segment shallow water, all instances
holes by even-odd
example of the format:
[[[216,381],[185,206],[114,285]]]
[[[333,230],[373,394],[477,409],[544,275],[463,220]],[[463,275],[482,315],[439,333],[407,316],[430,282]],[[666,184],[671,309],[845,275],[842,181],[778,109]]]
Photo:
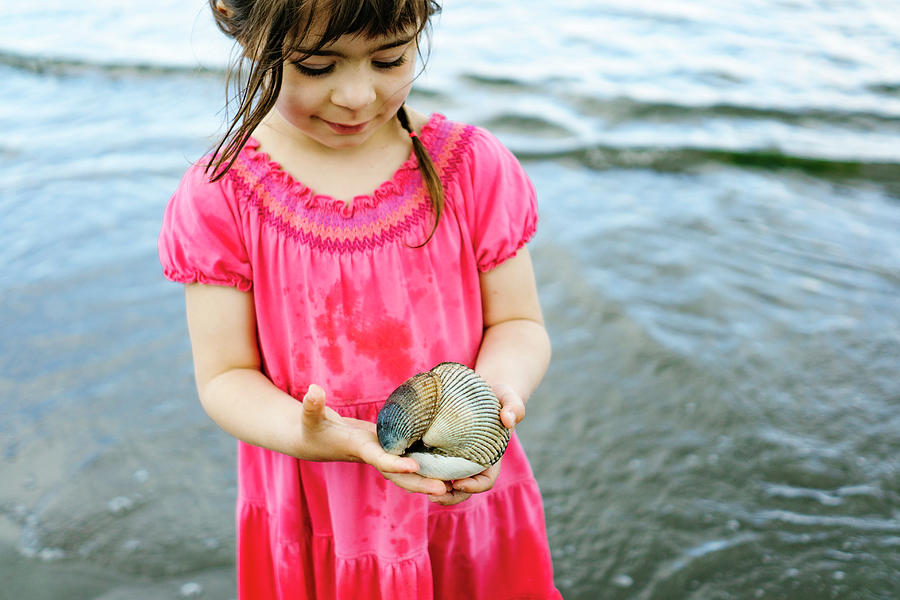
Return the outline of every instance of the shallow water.
[[[491,128],[520,156],[540,193],[542,222],[532,248],[555,360],[520,429],[544,494],[558,585],[567,598],[894,598],[900,588],[900,380],[900,5],[875,1],[629,2],[459,2],[447,6],[435,29],[433,53],[410,103]],[[0,598],[97,598],[232,597],[234,443],[206,418],[194,397],[180,288],[161,279],[154,248],[163,206],[188,163],[206,149],[221,120],[223,58],[229,52],[198,3],[167,1],[146,12],[99,0],[77,7],[50,0],[0,8],[0,209],[0,400],[4,417],[0,423]]]

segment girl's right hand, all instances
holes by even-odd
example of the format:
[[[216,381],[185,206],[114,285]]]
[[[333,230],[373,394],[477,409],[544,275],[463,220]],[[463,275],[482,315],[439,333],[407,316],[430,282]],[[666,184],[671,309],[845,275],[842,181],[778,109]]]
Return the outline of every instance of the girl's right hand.
[[[387,479],[396,485],[410,492],[441,496],[451,491],[446,482],[421,476],[416,473],[419,467],[414,459],[390,454],[384,451],[378,441],[375,424],[367,421],[343,417],[327,406],[325,392],[321,387],[312,384],[303,398],[302,433],[305,460],[343,460],[366,463],[373,466]],[[311,448],[322,448],[321,455],[310,455]]]

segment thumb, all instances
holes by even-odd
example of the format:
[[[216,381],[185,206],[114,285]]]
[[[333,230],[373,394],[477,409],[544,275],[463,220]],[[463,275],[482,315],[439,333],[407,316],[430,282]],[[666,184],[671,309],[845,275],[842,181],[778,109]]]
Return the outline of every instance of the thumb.
[[[324,390],[316,384],[311,384],[302,401],[303,407],[303,425],[306,427],[316,427],[324,418],[324,412],[326,396]]]

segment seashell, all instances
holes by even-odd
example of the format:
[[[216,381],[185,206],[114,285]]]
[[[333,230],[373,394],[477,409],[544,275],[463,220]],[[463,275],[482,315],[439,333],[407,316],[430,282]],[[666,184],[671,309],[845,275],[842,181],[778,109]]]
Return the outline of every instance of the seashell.
[[[412,457],[420,466],[418,474],[444,480],[460,479],[479,473],[498,461],[505,451],[510,437],[509,431],[500,421],[500,403],[488,384],[471,369],[459,363],[445,362],[424,373],[417,374],[399,386],[389,397],[377,416],[377,433],[380,444],[388,453]]]

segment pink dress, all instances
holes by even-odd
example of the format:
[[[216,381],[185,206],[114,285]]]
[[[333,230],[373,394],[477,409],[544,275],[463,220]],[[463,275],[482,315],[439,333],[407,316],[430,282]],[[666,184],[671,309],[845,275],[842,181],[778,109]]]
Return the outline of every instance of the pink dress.
[[[165,276],[174,281],[233,286],[253,293],[264,372],[278,387],[299,400],[312,382],[326,389],[328,405],[344,416],[373,421],[386,396],[409,376],[447,360],[474,365],[483,331],[479,275],[514,255],[536,231],[535,191],[517,161],[495,138],[480,128],[455,123],[435,114],[420,133],[440,173],[446,193],[446,207],[434,236],[424,247],[416,248],[430,231],[431,212],[414,155],[371,195],[355,197],[350,205],[315,193],[285,172],[250,140],[224,179],[209,184],[201,163],[190,168],[167,206],[159,246]],[[513,435],[494,488],[452,507],[442,507],[393,485],[367,464],[310,462],[238,442],[237,554],[238,583],[240,599],[510,599],[560,598],[554,586],[540,493],[519,441]]]

